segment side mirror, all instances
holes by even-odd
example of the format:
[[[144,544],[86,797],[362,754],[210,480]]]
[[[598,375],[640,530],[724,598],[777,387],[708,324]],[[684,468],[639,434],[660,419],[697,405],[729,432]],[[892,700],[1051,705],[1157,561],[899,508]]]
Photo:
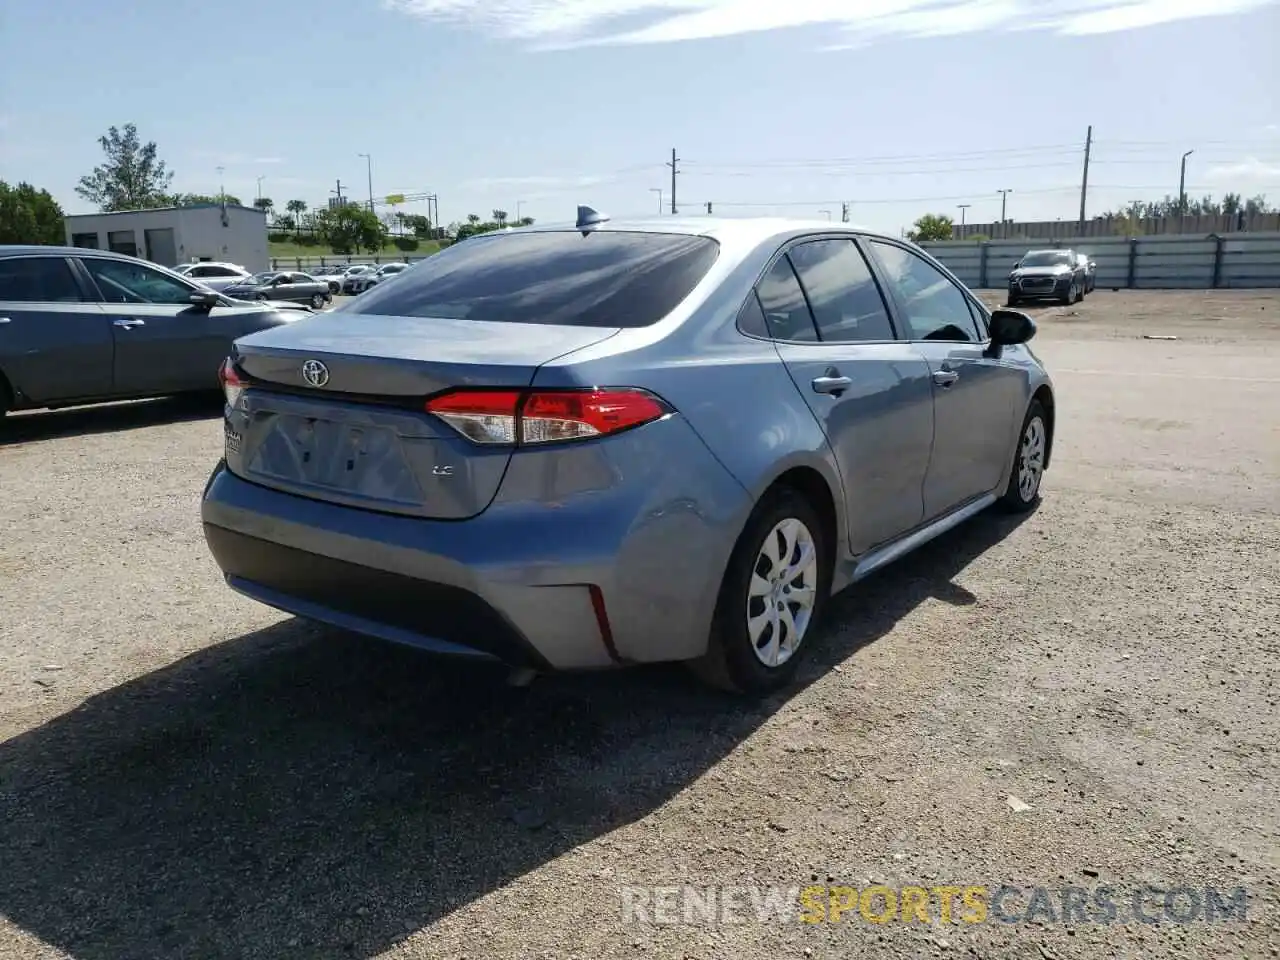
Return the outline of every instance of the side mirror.
[[[222,300],[221,295],[215,291],[210,290],[192,292],[189,299],[192,304],[203,309],[211,309],[221,304]]]
[[[1034,320],[1024,312],[1010,309],[997,309],[992,312],[990,319],[990,332],[993,346],[1004,346],[1021,344],[1030,340],[1036,334],[1036,326]]]

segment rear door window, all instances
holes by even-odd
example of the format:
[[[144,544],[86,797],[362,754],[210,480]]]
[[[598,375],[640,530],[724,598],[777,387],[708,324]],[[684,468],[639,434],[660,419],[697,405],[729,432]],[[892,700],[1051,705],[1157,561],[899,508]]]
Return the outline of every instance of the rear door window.
[[[797,244],[788,252],[808,300],[821,340],[831,342],[885,341],[896,339],[883,298],[869,267],[852,239],[823,239]]]
[[[67,261],[60,257],[17,257],[0,259],[0,301],[15,302],[82,302],[82,297],[78,285]]]
[[[418,264],[400,283],[373,286],[367,294],[339,308],[337,312],[597,327],[643,327],[658,322],[684,300],[717,260],[719,245],[707,237],[640,232],[597,230],[584,234],[578,231],[553,231],[471,237]]]

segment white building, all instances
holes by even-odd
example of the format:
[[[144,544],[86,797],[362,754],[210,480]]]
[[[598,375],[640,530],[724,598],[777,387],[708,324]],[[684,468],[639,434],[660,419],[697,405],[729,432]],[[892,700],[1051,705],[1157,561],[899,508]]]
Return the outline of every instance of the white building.
[[[209,204],[69,216],[65,220],[68,246],[108,250],[142,258],[169,267],[190,261],[208,260],[229,262],[241,265],[252,272],[270,269],[265,212],[255,208],[233,205]]]

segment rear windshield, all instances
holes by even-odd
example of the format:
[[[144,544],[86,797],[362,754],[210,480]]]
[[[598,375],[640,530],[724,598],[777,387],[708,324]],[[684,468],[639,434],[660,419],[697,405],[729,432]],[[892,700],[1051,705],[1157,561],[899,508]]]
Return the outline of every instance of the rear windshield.
[[[508,233],[468,238],[421,262],[398,283],[376,287],[340,308],[339,312],[597,327],[640,327],[652,325],[676,307],[706,274],[718,256],[718,243],[705,237],[625,231]]]

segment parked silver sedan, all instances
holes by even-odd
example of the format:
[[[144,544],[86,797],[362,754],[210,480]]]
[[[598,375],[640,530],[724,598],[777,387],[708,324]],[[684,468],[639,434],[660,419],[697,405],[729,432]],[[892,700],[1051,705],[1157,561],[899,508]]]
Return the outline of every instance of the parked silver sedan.
[[[303,303],[317,310],[323,308],[326,303],[333,299],[328,282],[300,272],[266,271],[247,278],[224,289],[225,295],[242,300],[267,300]]]
[[[584,208],[575,223],[470,237],[326,314],[240,339],[224,368],[226,450],[204,493],[202,511],[206,541],[232,589],[282,610],[423,650],[537,670],[586,669],[680,659],[717,686],[758,695],[789,683],[808,649],[831,595],[993,505],[1021,512],[1035,507],[1053,446],[1056,404],[1049,376],[1027,344],[1036,326],[1024,312],[988,309],[930,255],[897,237],[824,221],[680,219],[616,222]]]

